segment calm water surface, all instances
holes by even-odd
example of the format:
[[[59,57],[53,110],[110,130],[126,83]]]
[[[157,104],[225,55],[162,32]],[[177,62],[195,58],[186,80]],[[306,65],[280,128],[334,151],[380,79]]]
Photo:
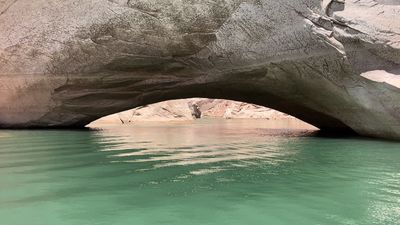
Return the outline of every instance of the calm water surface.
[[[329,224],[400,224],[400,143],[354,138],[324,138],[312,136],[308,132],[283,130],[271,122],[249,121],[200,120],[195,122],[139,124],[135,126],[107,127],[100,130],[82,131],[0,131],[0,225],[138,225],[169,224],[178,225],[213,224],[218,225],[291,224],[298,225]]]

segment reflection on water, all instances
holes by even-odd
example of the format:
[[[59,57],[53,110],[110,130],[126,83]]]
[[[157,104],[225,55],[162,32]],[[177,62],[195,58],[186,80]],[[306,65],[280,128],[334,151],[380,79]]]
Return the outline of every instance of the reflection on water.
[[[103,127],[102,133],[111,132],[110,139],[105,139],[104,143],[110,143],[116,140],[124,144],[113,146],[104,151],[124,151],[113,154],[114,158],[113,162],[123,162],[130,163],[151,162],[154,168],[173,166],[194,165],[205,164],[205,166],[217,163],[223,163],[224,167],[239,167],[243,165],[252,164],[254,160],[261,159],[267,159],[271,163],[277,163],[284,154],[292,154],[279,143],[283,136],[303,136],[314,132],[316,129],[310,125],[294,120],[289,119],[285,120],[279,120],[272,122],[265,120],[233,120],[233,121],[217,119],[212,120],[204,120],[180,122],[158,123],[149,122],[136,124],[132,133],[132,126]],[[261,139],[268,134],[270,142],[267,144],[255,144],[248,139]],[[221,170],[222,169],[213,167],[201,170],[212,172]],[[118,129],[117,138],[113,137]],[[281,138],[273,138],[273,136],[278,136]]]
[[[354,138],[319,138],[300,124],[269,122],[253,120],[201,120],[190,122],[158,123],[139,123],[133,126],[105,127],[97,130],[75,131],[0,131],[0,212],[1,224],[11,225],[24,224],[47,225],[62,224],[228,224],[400,224],[400,149],[398,143]],[[299,128],[295,130],[283,129],[289,126]]]

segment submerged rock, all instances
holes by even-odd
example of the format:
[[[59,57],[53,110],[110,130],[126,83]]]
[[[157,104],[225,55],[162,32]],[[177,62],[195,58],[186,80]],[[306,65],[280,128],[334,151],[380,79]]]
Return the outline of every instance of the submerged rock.
[[[362,135],[396,139],[400,139],[400,89],[393,85],[363,76],[371,71],[384,71],[393,79],[397,79],[400,66],[400,6],[397,1],[383,0],[218,0],[214,1],[140,0],[133,1],[109,0],[80,1],[75,0],[2,0],[0,7],[0,126],[5,127],[81,127],[103,116],[140,106],[171,99],[199,97],[232,99],[269,107],[297,117],[324,130],[353,130]]]

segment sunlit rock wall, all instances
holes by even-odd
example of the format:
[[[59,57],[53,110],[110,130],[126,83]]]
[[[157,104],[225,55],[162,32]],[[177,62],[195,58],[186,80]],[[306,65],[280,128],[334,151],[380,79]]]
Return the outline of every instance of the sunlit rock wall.
[[[217,99],[192,98],[192,99],[171,100],[144,106],[107,116],[95,121],[90,125],[115,124],[126,124],[144,121],[185,121],[203,118],[245,119],[263,119],[270,120],[291,119],[295,120],[295,118],[283,113],[264,107],[252,104],[234,101]],[[195,107],[197,108],[199,113],[196,113]]]

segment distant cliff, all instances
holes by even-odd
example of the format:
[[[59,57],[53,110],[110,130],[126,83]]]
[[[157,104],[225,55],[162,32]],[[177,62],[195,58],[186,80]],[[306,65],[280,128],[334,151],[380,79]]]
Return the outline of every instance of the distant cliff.
[[[94,122],[95,123],[106,123],[125,124],[137,121],[165,121],[186,120],[190,120],[202,118],[224,118],[228,119],[241,118],[268,119],[295,118],[283,113],[261,106],[234,101],[214,99],[196,98],[190,98],[192,99],[172,100],[163,102],[144,106],[122,112],[104,117]]]

